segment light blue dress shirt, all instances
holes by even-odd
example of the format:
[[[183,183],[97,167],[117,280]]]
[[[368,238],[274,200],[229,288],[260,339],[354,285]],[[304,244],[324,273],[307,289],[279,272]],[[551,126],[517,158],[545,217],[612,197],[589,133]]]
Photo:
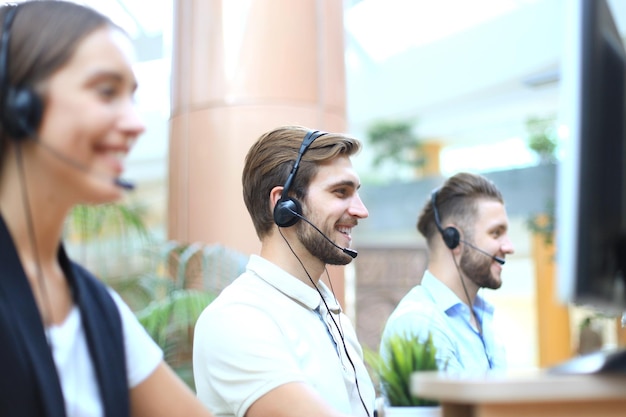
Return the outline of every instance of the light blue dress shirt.
[[[452,372],[474,373],[506,368],[505,350],[503,344],[496,340],[493,330],[493,306],[478,294],[474,301],[474,308],[478,320],[482,327],[482,335],[470,323],[470,311],[468,305],[460,300],[451,290],[428,271],[425,271],[421,284],[411,289],[403,298],[390,316],[383,331],[381,343],[381,355],[385,355],[385,342],[392,334],[401,334],[414,335],[424,339],[431,333],[437,352],[436,357],[439,368]]]

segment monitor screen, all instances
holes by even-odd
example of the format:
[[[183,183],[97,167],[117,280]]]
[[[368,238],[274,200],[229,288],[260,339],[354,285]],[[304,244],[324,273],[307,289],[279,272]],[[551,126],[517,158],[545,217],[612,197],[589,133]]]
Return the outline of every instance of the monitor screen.
[[[561,91],[560,124],[564,127],[563,150],[557,177],[556,245],[559,296],[561,301],[594,307],[606,313],[620,313],[626,310],[626,129],[625,85],[626,75],[626,55],[621,37],[606,0],[569,0],[565,3],[567,8],[564,40],[565,46],[561,70]]]

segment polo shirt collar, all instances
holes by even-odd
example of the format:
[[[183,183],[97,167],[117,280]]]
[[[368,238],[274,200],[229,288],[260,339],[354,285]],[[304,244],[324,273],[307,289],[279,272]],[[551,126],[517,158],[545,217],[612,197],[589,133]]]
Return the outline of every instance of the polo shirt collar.
[[[460,305],[465,304],[457,296],[454,292],[427,270],[424,274],[421,284],[429,293],[433,301],[442,311],[446,311]],[[474,307],[483,310],[487,313],[492,314],[494,309],[492,304],[486,301],[483,297],[478,294],[474,301]]]
[[[446,311],[462,303],[462,302],[453,291],[444,284],[431,273],[427,270],[424,274],[421,282],[421,286],[428,291],[433,301],[441,311]]]
[[[289,298],[311,310],[315,310],[319,308],[321,301],[320,294],[313,288],[266,259],[256,255],[251,255],[248,262],[247,269],[256,275],[261,279]],[[342,310],[337,302],[335,297],[325,284],[320,280],[317,285],[326,302],[330,311],[337,314]]]

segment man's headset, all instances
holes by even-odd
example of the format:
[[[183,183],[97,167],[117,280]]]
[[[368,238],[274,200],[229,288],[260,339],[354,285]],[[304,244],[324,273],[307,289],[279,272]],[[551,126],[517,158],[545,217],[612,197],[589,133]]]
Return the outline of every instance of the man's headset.
[[[11,29],[20,5],[7,5],[3,22],[2,33],[0,41],[0,119],[4,133],[15,140],[21,140],[29,138],[37,131],[42,118],[43,110],[43,101],[33,89],[27,86],[14,86],[10,84],[9,64]]]
[[[439,189],[435,189],[431,195],[431,203],[434,215],[435,224],[442,237],[445,244],[450,250],[454,249],[459,246],[460,240],[460,234],[458,230],[454,227],[448,227],[444,229],[441,224],[440,218],[436,204],[436,200]]]
[[[302,217],[302,207],[300,202],[294,198],[288,196],[292,184],[300,164],[302,157],[313,141],[328,133],[326,132],[309,130],[306,134],[300,147],[299,152],[292,169],[285,183],[279,200],[275,206],[273,213],[274,222],[280,227],[289,227],[297,223]]]

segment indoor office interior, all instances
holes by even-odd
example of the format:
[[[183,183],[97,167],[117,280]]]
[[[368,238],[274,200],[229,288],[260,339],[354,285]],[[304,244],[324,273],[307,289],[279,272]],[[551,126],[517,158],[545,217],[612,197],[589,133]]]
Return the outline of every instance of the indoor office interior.
[[[137,182],[137,188],[119,203],[135,209],[148,231],[148,239],[126,225],[105,230],[101,240],[77,232],[68,236],[73,252],[115,286],[122,288],[129,274],[135,280],[144,273],[174,278],[179,286],[216,292],[240,273],[248,255],[261,248],[242,200],[240,178],[245,154],[257,136],[278,125],[297,124],[321,130],[345,132],[364,141],[364,149],[353,161],[362,181],[361,196],[370,214],[353,232],[353,245],[360,255],[350,266],[330,269],[336,295],[355,323],[362,345],[376,350],[385,320],[402,296],[419,281],[426,264],[425,243],[415,228],[418,213],[432,191],[449,176],[460,171],[478,172],[493,180],[504,195],[515,253],[506,258],[501,289],[480,291],[496,308],[496,331],[505,342],[510,369],[546,368],[576,356],[581,350],[610,349],[626,345],[620,311],[607,312],[562,301],[558,295],[554,220],[560,155],[559,122],[562,55],[565,46],[563,9],[568,0],[299,0],[90,0],[82,2],[103,12],[128,31],[137,48],[137,105],[148,128],[127,160],[126,176]],[[409,145],[395,155],[373,138],[374,128],[401,129]],[[608,0],[622,38],[626,33],[626,1]],[[129,304],[139,309],[147,304],[129,295]]]

